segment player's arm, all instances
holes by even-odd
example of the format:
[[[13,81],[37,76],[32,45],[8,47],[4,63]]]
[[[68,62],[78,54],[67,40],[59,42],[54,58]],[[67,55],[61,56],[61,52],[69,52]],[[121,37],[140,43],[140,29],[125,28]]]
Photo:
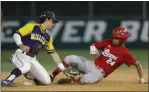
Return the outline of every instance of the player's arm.
[[[105,45],[105,43],[109,40],[103,40],[101,41],[90,45],[90,54],[95,55],[93,56],[98,57],[100,55],[98,49],[103,49]]]
[[[135,64],[134,64],[136,67],[140,80],[140,82],[141,84],[146,82],[143,75],[143,69],[141,64],[140,64],[137,60]]]
[[[29,23],[30,24],[27,24],[19,29],[13,36],[14,40],[17,45],[18,46],[24,51],[29,52],[30,48],[29,47],[24,45],[21,39],[23,39],[21,38],[31,33],[33,29],[34,25]]]
[[[17,33],[16,32],[13,36],[14,40],[18,47],[19,46],[20,47],[22,51],[29,52],[30,48],[29,47],[24,45],[21,39],[21,36]]]
[[[145,82],[143,74],[143,70],[142,66],[133,56],[129,51],[125,56],[124,59],[125,57],[125,62],[124,63],[128,66],[134,65],[136,67],[138,75],[139,75],[139,79],[140,83],[145,83]]]
[[[58,54],[55,50],[53,45],[53,41],[51,37],[50,40],[45,46],[45,47],[47,51],[51,56],[53,60],[61,70],[64,70],[65,68],[63,64],[62,65],[61,60]]]

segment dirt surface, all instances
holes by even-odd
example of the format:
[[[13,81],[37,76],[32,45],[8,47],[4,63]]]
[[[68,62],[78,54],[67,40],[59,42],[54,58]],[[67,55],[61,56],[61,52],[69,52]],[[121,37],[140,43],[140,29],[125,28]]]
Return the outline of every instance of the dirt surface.
[[[99,83],[83,85],[77,84],[71,84],[59,85],[57,84],[57,80],[61,78],[61,77],[65,77],[62,74],[62,73],[57,76],[54,81],[54,84],[49,85],[45,86],[36,86],[32,81],[33,85],[29,86],[26,86],[22,83],[29,81],[27,82],[32,82],[24,78],[24,76],[22,76],[16,79],[15,82],[16,83],[18,87],[2,87],[2,91],[34,91],[148,91],[148,84],[139,84],[138,78],[138,74],[137,74],[136,70],[118,70],[116,71],[110,75],[105,79],[104,79]],[[147,81],[148,81],[148,70],[144,70],[144,76]],[[3,72],[2,73],[2,78],[5,78],[8,74],[9,73]]]

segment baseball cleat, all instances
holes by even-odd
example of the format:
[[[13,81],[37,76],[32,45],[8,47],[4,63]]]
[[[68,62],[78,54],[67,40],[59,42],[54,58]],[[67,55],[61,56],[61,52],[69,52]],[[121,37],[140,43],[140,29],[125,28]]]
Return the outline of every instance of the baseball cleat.
[[[36,85],[43,85],[36,79],[33,80]]]
[[[14,82],[7,80],[2,80],[1,82],[1,86],[4,87],[17,87],[17,86]]]
[[[52,75],[49,75],[51,79],[51,82],[53,82],[54,78]]]

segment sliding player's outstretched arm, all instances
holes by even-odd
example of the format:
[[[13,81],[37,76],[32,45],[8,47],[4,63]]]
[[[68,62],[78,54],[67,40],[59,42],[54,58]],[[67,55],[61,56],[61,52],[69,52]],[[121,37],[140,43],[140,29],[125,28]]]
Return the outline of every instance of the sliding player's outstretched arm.
[[[134,65],[136,67],[139,77],[139,81],[141,84],[146,83],[146,82],[143,75],[143,69],[141,64],[135,59],[131,53],[127,50],[127,53],[125,55],[125,59],[124,63],[128,66]]]
[[[142,83],[140,84],[147,83],[144,78],[143,73],[143,69],[141,64],[137,61],[135,65],[140,79],[139,78],[139,82]]]

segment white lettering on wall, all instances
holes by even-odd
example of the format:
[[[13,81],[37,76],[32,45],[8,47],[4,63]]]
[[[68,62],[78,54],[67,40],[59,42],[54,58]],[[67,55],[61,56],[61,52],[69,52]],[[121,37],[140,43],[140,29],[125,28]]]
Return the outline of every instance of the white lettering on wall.
[[[96,41],[101,41],[103,39],[103,35],[105,32],[107,27],[107,23],[104,21],[89,21],[86,26],[85,32],[83,38],[84,42],[91,42],[94,37],[95,42]]]
[[[68,23],[67,21],[63,31],[62,38],[62,42],[64,42],[65,44],[65,42],[69,43],[69,42],[73,43],[77,43],[81,41],[81,36],[78,35],[78,31],[77,28],[74,27],[82,27],[86,24],[85,23],[84,21],[68,21]]]
[[[149,31],[149,27],[147,26],[149,26],[148,21],[144,21],[144,24],[141,31],[142,31],[140,36],[140,40],[143,42],[148,42]]]

